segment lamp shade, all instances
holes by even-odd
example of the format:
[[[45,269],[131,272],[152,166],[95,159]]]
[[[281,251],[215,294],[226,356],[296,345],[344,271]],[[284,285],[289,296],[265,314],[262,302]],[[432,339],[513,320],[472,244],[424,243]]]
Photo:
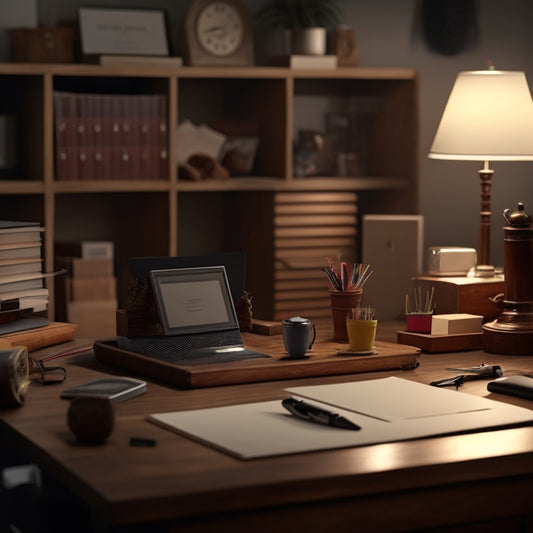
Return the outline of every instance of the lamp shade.
[[[436,159],[494,161],[505,160],[533,160],[533,102],[524,72],[510,71],[485,70],[463,72],[459,73],[447,103],[428,157]]]

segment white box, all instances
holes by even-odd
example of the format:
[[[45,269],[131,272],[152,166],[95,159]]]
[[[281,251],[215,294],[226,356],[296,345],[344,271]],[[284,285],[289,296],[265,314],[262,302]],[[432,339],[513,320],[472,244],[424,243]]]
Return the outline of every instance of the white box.
[[[467,274],[469,270],[475,266],[477,254],[474,248],[445,246],[441,247],[429,247],[427,261],[429,275],[446,276],[462,276]]]
[[[456,314],[446,314],[436,315],[432,316],[431,334],[436,335],[477,333],[481,332],[483,316],[463,313],[458,313]]]
[[[85,259],[109,259],[113,260],[114,254],[114,243],[110,241],[81,241],[81,257]]]

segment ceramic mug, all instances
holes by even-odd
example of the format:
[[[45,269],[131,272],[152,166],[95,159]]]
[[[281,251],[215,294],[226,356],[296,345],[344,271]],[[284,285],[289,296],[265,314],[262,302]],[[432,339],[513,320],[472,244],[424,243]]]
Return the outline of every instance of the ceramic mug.
[[[316,330],[314,324],[308,319],[297,316],[282,321],[282,329],[285,348],[290,358],[301,358],[305,356],[308,350],[312,349],[316,336]]]

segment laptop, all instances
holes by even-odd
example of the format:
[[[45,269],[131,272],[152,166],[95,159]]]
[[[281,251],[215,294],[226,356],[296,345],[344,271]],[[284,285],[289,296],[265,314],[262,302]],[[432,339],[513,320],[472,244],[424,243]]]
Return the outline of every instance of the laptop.
[[[235,305],[241,296],[245,288],[246,266],[246,252],[225,252],[213,254],[182,256],[164,256],[132,257],[128,260],[130,272],[133,279],[138,280],[149,280],[151,270],[159,270],[215,266],[223,265],[225,268],[233,301]]]
[[[222,264],[217,266],[152,270],[149,273],[163,334],[155,337],[118,337],[117,342],[120,348],[136,352],[180,365],[195,364],[207,364],[236,361],[254,358],[266,358],[270,356],[245,347],[242,338],[225,268]]]

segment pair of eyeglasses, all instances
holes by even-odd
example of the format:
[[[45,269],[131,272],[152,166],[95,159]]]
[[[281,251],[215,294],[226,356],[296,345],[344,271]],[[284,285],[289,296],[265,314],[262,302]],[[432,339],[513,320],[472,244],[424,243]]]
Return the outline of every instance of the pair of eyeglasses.
[[[46,366],[47,363],[58,358],[85,352],[90,350],[94,347],[91,344],[82,346],[62,351],[39,360],[30,358],[30,379],[37,381],[42,384],[47,384],[62,383],[66,378],[67,372],[65,368],[60,366]]]

